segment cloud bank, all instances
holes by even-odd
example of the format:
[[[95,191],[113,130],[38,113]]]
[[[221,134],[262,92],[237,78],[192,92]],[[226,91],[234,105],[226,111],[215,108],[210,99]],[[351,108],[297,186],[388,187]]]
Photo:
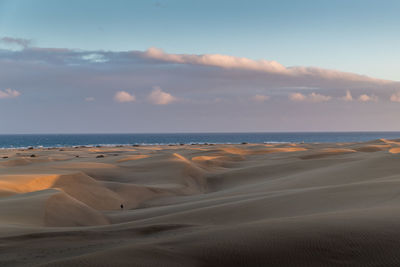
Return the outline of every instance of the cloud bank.
[[[211,66],[230,69],[237,69],[253,71],[257,71],[275,74],[295,76],[317,76],[326,79],[343,79],[357,81],[365,81],[385,83],[387,81],[356,74],[318,68],[312,67],[286,67],[276,61],[260,60],[254,60],[246,58],[217,54],[194,55],[178,54],[169,54],[160,49],[152,47],[147,50],[143,53],[144,57],[167,62],[185,64]]]
[[[55,129],[60,132],[108,132],[111,128],[114,132],[205,131],[253,131],[370,130],[400,130],[393,122],[397,120],[395,109],[400,106],[393,103],[400,102],[400,83],[357,74],[304,66],[286,66],[271,60],[257,60],[217,54],[209,55],[170,54],[158,49],[152,48],[145,51],[89,51],[58,48],[33,47],[31,41],[4,39],[0,42],[23,47],[18,50],[0,48],[0,88],[16,88],[20,91],[5,89],[0,90],[0,98],[14,98],[24,94],[18,101],[1,101],[0,114],[13,114],[13,118],[3,118],[0,131],[19,132],[51,132]],[[133,101],[135,105],[121,105]],[[98,114],[102,114],[100,121]]]
[[[207,55],[209,54],[201,55],[169,54],[160,49],[152,47],[143,53],[145,57],[159,60],[163,61],[170,62],[185,64],[202,65],[220,67],[224,68],[256,70],[257,71],[275,72],[279,73],[287,71],[285,67],[278,62],[274,61],[261,60],[257,61],[245,58],[217,54]]]

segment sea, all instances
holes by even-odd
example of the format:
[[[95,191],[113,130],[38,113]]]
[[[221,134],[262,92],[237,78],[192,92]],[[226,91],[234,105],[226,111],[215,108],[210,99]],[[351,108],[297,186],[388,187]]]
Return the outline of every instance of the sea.
[[[157,145],[180,144],[202,144],[206,143],[213,144],[229,144],[252,143],[323,143],[350,142],[361,142],[379,139],[383,138],[388,139],[400,139],[400,132],[268,132],[262,133],[258,132],[256,133],[172,133],[108,134],[0,134],[0,148],[4,149],[15,148],[42,147],[46,148],[55,147],[94,146],[138,145]]]

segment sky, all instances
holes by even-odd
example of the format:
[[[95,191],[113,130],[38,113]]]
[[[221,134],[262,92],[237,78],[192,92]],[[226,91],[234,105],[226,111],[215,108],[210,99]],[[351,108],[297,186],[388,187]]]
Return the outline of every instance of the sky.
[[[400,26],[400,1],[345,0],[213,1],[176,1],[170,0],[122,1],[0,0],[0,133],[128,133],[151,132],[233,132],[278,131],[390,131],[400,130],[400,124],[396,123],[400,114],[400,36],[397,32]]]

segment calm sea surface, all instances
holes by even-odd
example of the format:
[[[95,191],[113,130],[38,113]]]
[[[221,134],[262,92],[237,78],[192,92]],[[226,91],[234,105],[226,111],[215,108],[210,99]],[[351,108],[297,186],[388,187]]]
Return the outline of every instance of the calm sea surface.
[[[391,139],[395,139],[400,138],[400,132],[314,132],[288,133],[283,133],[185,133],[163,134],[40,134],[18,135],[0,135],[0,148],[21,148],[33,146],[34,147],[63,147],[84,145],[88,146],[103,145],[121,145],[138,144],[142,145],[161,144],[178,144],[183,143],[187,144],[196,143],[240,143],[244,142],[253,143],[269,143],[292,142],[300,143],[301,142],[311,143],[332,142],[359,142],[373,140],[382,138]]]

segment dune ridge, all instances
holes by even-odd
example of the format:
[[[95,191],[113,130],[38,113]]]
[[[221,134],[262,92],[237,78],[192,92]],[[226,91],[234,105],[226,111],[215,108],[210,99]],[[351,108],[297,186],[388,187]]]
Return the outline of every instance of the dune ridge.
[[[26,151],[4,150],[0,152],[0,266],[9,266],[212,266],[400,266],[398,251],[400,247],[400,141],[382,139],[363,143],[329,144],[279,144],[195,145],[130,147],[65,148],[60,150],[36,149]]]

